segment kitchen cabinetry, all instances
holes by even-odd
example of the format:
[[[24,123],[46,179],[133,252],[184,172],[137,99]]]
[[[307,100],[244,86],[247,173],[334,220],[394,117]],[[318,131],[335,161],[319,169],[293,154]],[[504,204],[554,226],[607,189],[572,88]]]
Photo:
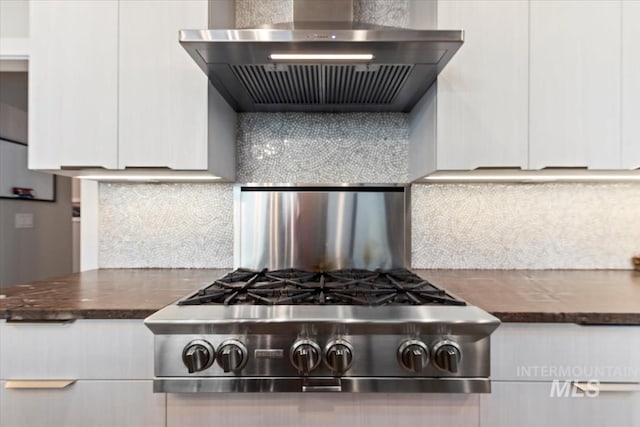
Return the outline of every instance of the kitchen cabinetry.
[[[30,31],[31,35],[29,65],[29,168],[34,169],[59,169],[64,167],[91,166],[113,169],[118,167],[117,125],[118,121],[118,0],[85,0],[81,1],[46,1],[30,2]]]
[[[621,65],[621,3],[604,0],[576,1],[558,1],[532,1],[530,7],[530,150],[529,168],[534,169],[558,166],[587,167],[591,169],[620,169]]]
[[[640,51],[636,43],[640,38],[640,27],[638,23],[640,19],[640,2],[624,1],[622,5],[622,84],[623,88],[622,95],[622,167],[630,169],[640,168],[640,122],[637,118],[638,111],[640,111]]]
[[[630,391],[618,392],[612,391],[600,392],[597,396],[591,397],[582,394],[571,386],[561,396],[551,395],[555,385],[551,382],[503,382],[495,381],[492,386],[492,394],[481,396],[480,426],[485,427],[544,427],[551,426],[574,427],[602,426],[615,427],[628,427],[640,425],[640,391]]]
[[[78,320],[72,323],[46,323],[0,322],[0,332],[2,348],[0,355],[0,425],[7,427],[19,426],[23,427],[60,425],[71,426],[165,426],[165,395],[152,393],[153,363],[153,335],[143,324],[141,320]],[[53,380],[72,382],[65,388]]]
[[[631,169],[640,167],[640,126],[634,115],[640,106],[640,55],[635,48],[635,42],[640,34],[636,23],[640,17],[640,5],[631,1],[584,0],[532,1],[508,2],[484,0],[480,1],[438,1],[437,15],[439,29],[461,28],[465,29],[465,42],[438,78],[437,101],[437,139],[426,141],[431,147],[423,163],[435,156],[429,170],[469,170],[481,167],[513,167],[532,170],[550,167],[577,167],[595,169]]]
[[[526,324],[510,323],[501,325],[491,337],[492,352],[491,357],[492,379],[502,381],[540,381],[553,379],[570,380],[585,380],[579,371],[585,374],[597,373],[597,379],[603,381],[629,381],[640,382],[640,327],[628,326],[582,326],[574,324]],[[553,367],[556,371],[543,369],[539,367]]]
[[[104,381],[89,380],[77,382],[62,389],[50,388],[34,388],[30,389],[6,388],[7,381],[0,382],[0,423],[3,427],[49,427],[54,426],[77,427],[93,426],[98,427],[130,426],[161,427],[165,425],[165,395],[152,393],[152,381]]]
[[[480,397],[481,426],[493,427],[510,426],[545,426],[554,425],[583,427],[594,426],[634,426],[640,424],[640,328],[631,326],[581,326],[573,324],[503,324],[492,336],[492,393]],[[591,395],[583,393],[573,382],[587,383],[594,380],[598,381],[599,393]]]
[[[206,28],[208,24],[208,2],[204,0],[169,0],[160,2],[147,0],[63,1],[33,2],[31,9],[33,27],[30,84],[30,168],[51,170],[70,175],[83,175],[79,171],[98,167],[113,173],[128,168],[137,168],[170,174],[171,170],[196,171],[229,179],[235,177],[235,113],[210,86],[206,77],[178,43],[178,30],[186,28]]]
[[[461,28],[465,30],[465,42],[438,78],[437,113],[437,170],[464,170],[482,167],[518,167],[526,169],[528,164],[528,137],[527,133],[528,105],[528,3],[521,1],[506,2],[498,0],[472,2],[455,0],[438,2],[438,28],[443,29]]]
[[[197,66],[178,42],[178,30],[186,28],[207,28],[208,7],[205,0],[167,0],[160,2],[153,0],[121,0],[119,18],[119,109],[118,113],[119,129],[119,167],[168,167],[174,169],[207,169],[207,78]]]
[[[395,425],[400,426],[422,425],[427,426],[472,427],[478,425],[478,395],[450,394],[357,394],[304,393],[286,394],[255,393],[251,394],[182,395],[169,394],[167,398],[167,427],[183,427],[209,425],[231,425],[239,427],[251,427],[259,425],[264,427],[325,426],[329,425],[339,427],[367,426],[371,427]]]

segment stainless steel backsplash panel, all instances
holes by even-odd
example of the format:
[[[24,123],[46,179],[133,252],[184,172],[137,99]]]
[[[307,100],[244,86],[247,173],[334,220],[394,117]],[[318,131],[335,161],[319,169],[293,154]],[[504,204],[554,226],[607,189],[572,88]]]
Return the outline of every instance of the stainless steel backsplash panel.
[[[409,266],[410,251],[409,187],[403,186],[245,186],[237,186],[236,191],[236,211],[237,223],[235,265],[239,267],[258,270],[264,268],[274,269],[295,268],[326,271],[345,268],[386,269]]]

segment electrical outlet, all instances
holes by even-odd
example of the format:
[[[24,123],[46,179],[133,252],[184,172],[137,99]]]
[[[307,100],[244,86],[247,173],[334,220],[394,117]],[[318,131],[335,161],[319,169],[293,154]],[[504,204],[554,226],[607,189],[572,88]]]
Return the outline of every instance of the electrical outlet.
[[[15,228],[17,229],[34,228],[34,217],[33,213],[15,213]]]

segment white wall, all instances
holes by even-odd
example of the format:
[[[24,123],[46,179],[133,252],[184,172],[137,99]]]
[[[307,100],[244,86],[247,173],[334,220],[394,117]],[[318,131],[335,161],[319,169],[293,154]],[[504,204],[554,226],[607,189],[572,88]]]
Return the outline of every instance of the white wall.
[[[49,202],[12,200],[0,199],[0,287],[65,275],[71,273],[72,267],[72,235],[70,179],[65,177],[58,177],[56,189],[57,202],[53,203]],[[34,224],[33,228],[15,228],[15,214],[33,214]]]
[[[72,265],[71,192],[70,178],[58,177],[56,188],[56,202],[31,201],[0,199],[0,287],[63,275],[70,273]],[[20,142],[27,142],[26,118],[28,111],[26,91],[27,87],[26,73],[0,73],[0,106],[10,106],[14,112],[12,116],[0,115],[0,136]],[[33,228],[15,228],[15,214],[33,214]],[[1,5],[6,0],[0,0]],[[0,112],[7,110],[0,108]]]
[[[26,72],[0,72],[0,138],[23,143],[27,143],[27,135],[28,117],[27,113],[28,107],[27,92],[28,78]]]
[[[29,0],[0,0],[0,37],[5,38],[25,38],[29,37]]]

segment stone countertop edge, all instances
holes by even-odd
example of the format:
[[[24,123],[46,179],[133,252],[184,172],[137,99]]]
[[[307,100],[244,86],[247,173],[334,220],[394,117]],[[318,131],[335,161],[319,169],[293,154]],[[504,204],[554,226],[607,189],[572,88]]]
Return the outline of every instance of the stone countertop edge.
[[[503,322],[538,323],[573,323],[583,325],[640,325],[640,272],[629,270],[413,270],[437,286],[494,315]],[[212,282],[231,269],[103,269],[77,273],[63,277],[0,289],[0,318],[9,321],[42,322],[61,322],[79,319],[143,319],[165,306]]]

